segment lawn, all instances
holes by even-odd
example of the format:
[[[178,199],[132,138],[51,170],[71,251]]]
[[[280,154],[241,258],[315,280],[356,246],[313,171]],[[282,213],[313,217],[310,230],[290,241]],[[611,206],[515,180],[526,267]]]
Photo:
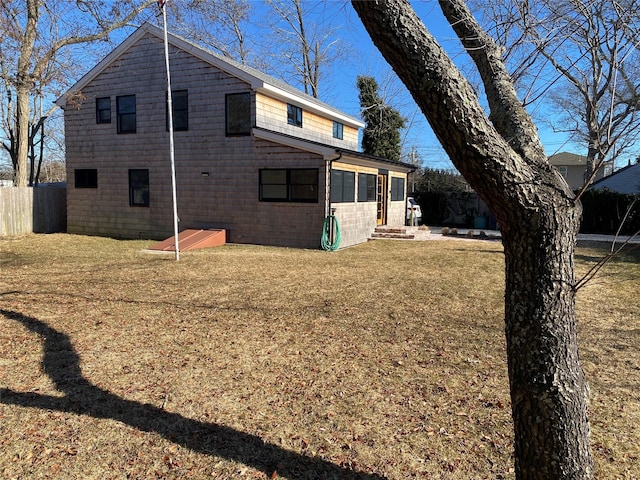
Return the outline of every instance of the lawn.
[[[503,330],[503,254],[499,242],[454,240],[422,242],[377,241],[335,252],[232,245],[183,253],[179,263],[170,256],[142,252],[151,243],[59,234],[0,240],[0,478],[113,479],[253,478],[322,479],[513,479],[512,437]],[[640,255],[635,253],[613,261],[577,295],[582,359],[591,385],[592,444],[599,479],[640,479]],[[583,248],[577,254],[577,271],[583,274],[602,252]]]

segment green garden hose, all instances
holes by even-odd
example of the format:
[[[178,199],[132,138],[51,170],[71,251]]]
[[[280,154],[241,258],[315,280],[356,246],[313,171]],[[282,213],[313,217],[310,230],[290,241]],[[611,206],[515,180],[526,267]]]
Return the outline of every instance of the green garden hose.
[[[328,251],[334,251],[338,249],[340,242],[340,231],[339,224],[337,218],[333,215],[329,215],[324,220],[323,231],[321,241],[321,246],[323,250]],[[334,236],[333,243],[331,240],[331,233],[332,229],[334,233],[333,238]]]

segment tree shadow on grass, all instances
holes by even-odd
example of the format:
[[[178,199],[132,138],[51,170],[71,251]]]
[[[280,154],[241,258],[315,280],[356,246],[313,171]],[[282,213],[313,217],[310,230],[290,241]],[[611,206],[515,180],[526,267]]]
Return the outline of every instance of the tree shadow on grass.
[[[172,413],[155,406],[124,399],[92,384],[82,376],[79,356],[75,351],[68,336],[52,328],[40,320],[11,311],[0,309],[0,315],[20,323],[44,340],[42,367],[57,389],[67,395],[61,397],[19,392],[0,387],[0,403],[60,411],[99,418],[116,420],[142,431],[155,432],[172,442],[193,450],[239,462],[263,472],[269,477],[277,470],[278,475],[299,479],[346,479],[383,480],[383,476],[350,470],[319,458],[309,457],[265,442],[259,437],[224,426],[193,420],[176,413]]]

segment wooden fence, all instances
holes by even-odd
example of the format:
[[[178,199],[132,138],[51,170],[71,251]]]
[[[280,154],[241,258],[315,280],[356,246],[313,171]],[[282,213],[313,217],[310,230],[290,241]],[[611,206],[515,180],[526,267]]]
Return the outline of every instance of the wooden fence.
[[[15,236],[31,233],[53,233],[66,231],[66,184],[53,184],[44,186],[32,187],[0,187],[0,237]]]

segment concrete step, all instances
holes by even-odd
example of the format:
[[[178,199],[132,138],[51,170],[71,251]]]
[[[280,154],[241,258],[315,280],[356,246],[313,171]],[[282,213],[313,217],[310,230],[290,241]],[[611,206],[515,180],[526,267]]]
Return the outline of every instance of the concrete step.
[[[375,231],[377,232],[372,233],[370,239],[398,239],[413,240],[415,237],[415,235],[406,233],[384,232],[379,232]]]
[[[411,233],[407,233],[407,228],[400,226],[377,226],[371,236],[372,239],[402,239],[411,240],[415,238],[415,235]]]

